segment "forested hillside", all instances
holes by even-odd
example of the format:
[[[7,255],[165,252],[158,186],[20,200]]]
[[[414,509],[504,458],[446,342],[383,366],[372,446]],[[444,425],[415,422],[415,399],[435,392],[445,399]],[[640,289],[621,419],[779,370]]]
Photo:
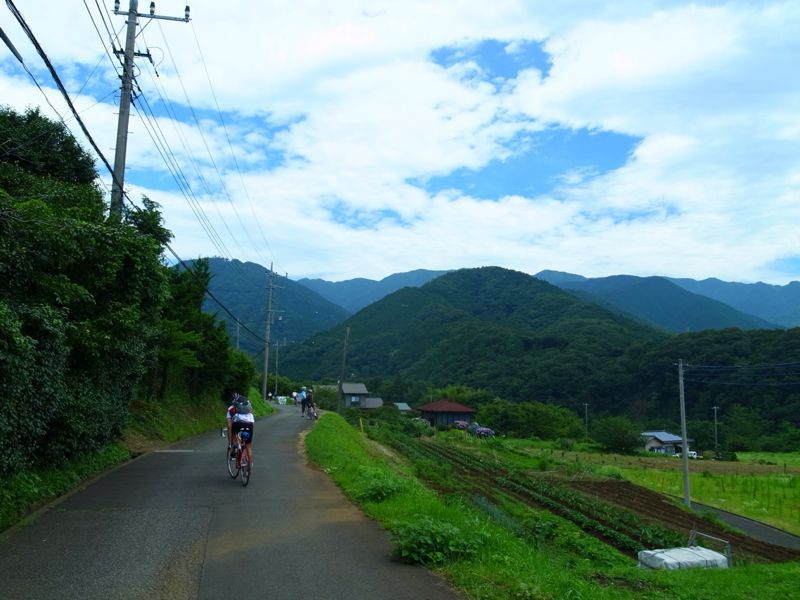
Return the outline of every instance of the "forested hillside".
[[[209,289],[214,298],[220,301],[243,325],[238,332],[240,349],[255,357],[263,351],[268,298],[268,269],[255,263],[219,258],[209,258],[208,263],[211,274]],[[273,273],[272,281],[273,287],[272,303],[273,315],[270,338],[272,343],[291,344],[304,340],[313,334],[331,327],[347,318],[350,313],[302,285]],[[237,337],[236,321],[209,296],[203,303],[203,311],[214,315],[226,325],[229,336],[235,345]],[[247,329],[259,336],[251,335]]]
[[[405,288],[368,307],[342,325],[315,337],[299,348],[290,348],[284,355],[286,373],[308,372],[320,377],[338,376],[345,326],[351,327],[347,354],[347,375],[354,372],[357,377],[401,375],[442,385],[457,383],[490,389],[511,400],[532,399],[558,402],[575,408],[594,396],[616,398],[615,372],[605,365],[624,356],[632,347],[667,337],[661,332],[578,299],[553,286],[522,273],[491,267],[456,271],[436,279],[421,288]]]
[[[200,261],[191,272],[164,267],[164,250],[172,234],[164,227],[157,206],[144,197],[137,209],[129,201],[122,219],[109,218],[92,160],[61,124],[53,123],[34,110],[21,114],[0,108],[0,262],[0,480],[30,466],[55,465],[117,439],[125,428],[132,425],[145,429],[165,412],[173,412],[188,422],[200,409],[217,410],[228,389],[247,389],[253,378],[253,368],[246,356],[232,351],[224,327],[200,310],[210,277],[206,262]]]
[[[644,322],[676,333],[735,327],[743,329],[774,329],[780,327],[756,316],[742,312],[724,303],[697,293],[693,293],[664,277],[639,277],[624,275],[595,278],[589,278],[550,271],[542,271],[535,276],[567,290],[582,294],[584,298],[602,305],[612,310],[625,313]]]
[[[749,284],[722,281],[714,278],[705,279],[700,281],[684,278],[669,278],[672,282],[696,294],[701,294],[725,303],[739,310],[786,327],[796,327],[800,325],[800,282],[794,281],[782,286],[766,284],[761,282]]]
[[[433,386],[464,385],[488,391],[481,397],[558,404],[581,416],[588,406],[593,416],[624,415],[645,426],[678,429],[678,358],[688,361],[686,373],[687,412],[694,431],[705,440],[713,439],[713,406],[717,406],[726,443],[736,449],[800,447],[800,393],[795,373],[800,371],[800,330],[724,330],[672,335],[611,312],[525,274],[497,268],[463,269],[443,276],[419,288],[405,288],[368,307],[344,323],[283,353],[284,372],[334,380],[340,375],[346,327],[350,329],[347,345],[345,379],[372,381],[370,390],[387,394],[386,400],[420,402],[420,381]],[[750,368],[741,365],[771,365]]]
[[[434,271],[420,269],[404,273],[396,273],[386,277],[379,281],[363,278],[358,278],[337,282],[333,282],[320,279],[301,279],[297,282],[307,287],[332,302],[344,308],[351,313],[355,313],[372,303],[404,287],[418,287],[446,273],[446,271]]]

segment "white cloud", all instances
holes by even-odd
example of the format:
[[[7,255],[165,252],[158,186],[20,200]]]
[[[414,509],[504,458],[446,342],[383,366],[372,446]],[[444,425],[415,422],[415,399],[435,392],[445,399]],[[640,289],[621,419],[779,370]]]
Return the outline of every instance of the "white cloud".
[[[533,272],[550,267],[591,276],[625,273],[783,281],[800,273],[777,273],[767,265],[797,253],[800,174],[797,58],[800,54],[800,6],[789,2],[743,3],[618,2],[588,5],[584,2],[340,1],[259,2],[191,2],[193,22],[149,24],[143,40],[160,62],[158,81],[140,58],[140,80],[147,98],[158,108],[157,84],[179,106],[188,95],[202,125],[159,117],[159,127],[208,218],[236,258],[275,263],[292,276],[377,277],[420,267],[436,269],[493,264]],[[567,168],[548,197],[526,198],[510,186],[505,197],[491,202],[456,190],[432,196],[409,182],[507,159],[515,134],[550,126],[624,133],[642,139],[624,166],[600,175],[581,167]],[[27,2],[23,14],[75,94],[92,68],[100,64],[77,104],[107,157],[113,157],[116,121],[115,77],[84,7],[78,4]],[[143,192],[163,204],[167,225],[176,233],[175,248],[188,258],[217,253],[182,195],[144,185],[143,171],[168,175],[162,159],[137,117],[133,119],[128,154],[133,198]],[[474,62],[442,68],[427,58],[435,48],[499,38],[514,52],[527,40],[543,40],[553,62],[547,76],[533,66],[500,88],[483,81],[482,67]],[[11,60],[0,64],[0,96],[15,108],[42,102],[42,96]],[[31,66],[41,64],[7,13],[0,23]],[[182,15],[183,2],[159,0],[157,13]],[[353,229],[346,220],[360,214],[370,226]],[[219,102],[228,131],[213,118]],[[112,15],[107,21],[120,29],[124,18]],[[49,93],[63,114],[68,114],[57,94]],[[235,171],[228,137],[242,173]],[[229,194],[218,192],[221,177]]]

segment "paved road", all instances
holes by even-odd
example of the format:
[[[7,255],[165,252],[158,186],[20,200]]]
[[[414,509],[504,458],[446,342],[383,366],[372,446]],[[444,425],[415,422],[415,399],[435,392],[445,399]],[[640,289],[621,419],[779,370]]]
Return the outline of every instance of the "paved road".
[[[301,417],[294,407],[282,407],[276,415],[258,422],[255,435],[254,474],[247,489],[228,477],[224,462],[224,440],[213,434],[203,435],[133,460],[40,512],[32,522],[5,532],[0,538],[0,597],[12,599],[180,599],[267,598],[271,600],[457,600],[457,596],[443,581],[421,567],[399,564],[390,559],[391,545],[387,534],[348,502],[326,475],[306,463],[301,447],[301,432],[314,425]]]
[[[692,501],[692,507],[696,510],[711,512],[719,517],[722,521],[755,539],[776,545],[797,550],[800,550],[800,537],[767,524],[759,521],[720,509]]]

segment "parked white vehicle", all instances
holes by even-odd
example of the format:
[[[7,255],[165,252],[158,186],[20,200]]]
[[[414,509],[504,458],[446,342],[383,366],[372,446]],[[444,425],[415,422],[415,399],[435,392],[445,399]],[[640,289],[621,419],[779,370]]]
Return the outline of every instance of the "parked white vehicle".
[[[688,457],[691,459],[697,459],[698,455],[696,451],[694,451],[690,450],[689,452],[688,450]],[[683,454],[679,452],[672,455],[677,458],[681,458]]]

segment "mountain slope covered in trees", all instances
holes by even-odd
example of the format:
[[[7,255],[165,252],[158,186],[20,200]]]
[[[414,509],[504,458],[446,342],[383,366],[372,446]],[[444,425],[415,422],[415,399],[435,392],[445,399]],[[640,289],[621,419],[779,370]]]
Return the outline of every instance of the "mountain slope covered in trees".
[[[393,274],[379,281],[362,278],[358,278],[337,282],[332,282],[320,279],[311,279],[303,278],[297,282],[315,291],[323,297],[354,314],[366,306],[404,287],[419,287],[432,280],[446,273],[448,271],[434,271],[419,269],[410,272]]]
[[[228,333],[235,345],[238,334],[240,348],[253,357],[263,351],[268,300],[269,270],[255,263],[211,257],[208,261],[211,277],[208,291],[218,300],[248,329],[256,335],[251,334],[241,326],[237,334],[236,320],[208,295],[203,304],[203,311],[214,315],[226,324]],[[273,287],[272,302],[273,317],[270,334],[271,344],[292,344],[304,340],[313,334],[331,327],[347,318],[350,314],[344,309],[330,302],[306,287],[273,273],[272,282]]]
[[[565,402],[576,405],[595,394],[615,396],[613,372],[602,369],[605,362],[623,356],[634,345],[663,338],[665,334],[627,318],[580,300],[557,288],[525,274],[494,267],[461,270],[440,277],[420,288],[405,288],[366,308],[343,324],[312,338],[300,348],[290,348],[285,355],[286,373],[304,373],[316,377],[335,377],[339,374],[345,325],[350,328],[347,356],[347,376],[354,372],[359,377],[397,374],[441,384],[453,382],[491,389],[513,399],[532,398]]]
[[[492,267],[451,272],[419,288],[404,288],[371,305],[343,323],[283,353],[284,374],[334,381],[339,377],[347,336],[345,379],[371,381],[370,390],[392,395],[386,400],[421,402],[419,381],[437,387],[464,385],[485,390],[484,401],[496,397],[520,402],[533,401],[557,404],[582,415],[587,404],[593,415],[625,415],[645,425],[677,429],[678,359],[686,359],[687,412],[697,434],[707,440],[711,435],[713,407],[718,405],[727,436],[735,448],[800,447],[800,395],[794,373],[800,371],[800,330],[743,330],[735,328],[673,335],[651,327],[578,298],[554,286],[525,274]],[[759,369],[746,365],[778,365]]]
[[[785,327],[800,327],[800,282],[793,281],[785,285],[771,285],[760,282],[749,284],[723,281],[713,278],[705,279],[700,281],[684,278],[669,278],[673,283],[695,294],[700,294],[727,304],[739,310]]]
[[[624,275],[596,278],[589,278],[551,271],[542,271],[535,276],[567,290],[583,294],[584,298],[617,311],[621,311],[652,325],[674,332],[696,331],[734,327],[745,329],[774,329],[780,327],[756,316],[742,312],[722,302],[697,293],[693,293],[665,278],[659,277],[640,277]]]

